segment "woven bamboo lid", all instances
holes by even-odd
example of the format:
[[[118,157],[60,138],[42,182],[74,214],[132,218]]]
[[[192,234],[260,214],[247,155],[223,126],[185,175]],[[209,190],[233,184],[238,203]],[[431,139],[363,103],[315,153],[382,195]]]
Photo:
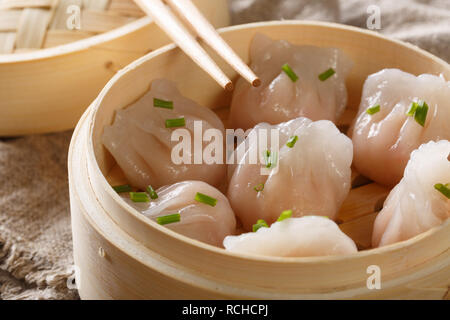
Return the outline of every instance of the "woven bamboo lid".
[[[83,39],[120,27],[144,15],[132,0],[0,0],[0,54],[24,52],[57,46]]]

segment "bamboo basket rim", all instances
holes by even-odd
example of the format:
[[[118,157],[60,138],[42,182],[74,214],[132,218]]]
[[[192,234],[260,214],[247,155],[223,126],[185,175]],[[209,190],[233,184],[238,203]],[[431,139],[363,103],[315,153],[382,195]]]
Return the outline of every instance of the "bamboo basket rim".
[[[76,52],[86,50],[124,35],[137,30],[149,24],[153,23],[153,19],[149,17],[143,17],[124,25],[88,38],[79,40],[69,43],[53,47],[41,49],[29,52],[24,52],[8,54],[0,54],[0,64],[9,64],[36,61],[67,55]]]
[[[450,218],[442,224],[406,240],[381,247],[364,250],[352,254],[333,256],[301,257],[278,257],[241,253],[236,253],[195,240],[171,230],[147,218],[125,202],[111,187],[99,166],[94,151],[93,133],[95,128],[97,112],[103,99],[118,80],[125,74],[137,68],[142,64],[155,56],[161,55],[177,48],[176,44],[169,44],[143,56],[116,73],[106,85],[88,109],[90,121],[88,130],[87,157],[93,165],[96,175],[100,178],[99,182],[113,200],[123,209],[143,223],[162,233],[184,243],[212,253],[225,255],[231,258],[243,259],[251,261],[271,263],[304,264],[312,264],[326,262],[345,261],[350,262],[374,255],[387,255],[392,252],[411,247],[424,239],[440,233],[450,232]],[[446,66],[450,69],[450,65],[445,61],[414,45],[382,35],[376,32],[338,23],[302,20],[285,20],[279,21],[256,22],[217,29],[220,33],[224,33],[261,27],[280,26],[306,26],[339,29],[343,31],[358,33],[377,38],[402,46],[415,51],[426,57]],[[91,225],[101,234],[109,238],[97,225]]]

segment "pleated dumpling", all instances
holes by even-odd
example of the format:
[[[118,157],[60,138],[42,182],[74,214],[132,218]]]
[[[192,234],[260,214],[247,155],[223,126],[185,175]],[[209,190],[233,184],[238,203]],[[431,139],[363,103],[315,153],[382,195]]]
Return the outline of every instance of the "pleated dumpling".
[[[127,196],[123,196],[124,200],[148,218],[155,220],[162,217],[164,222],[165,217],[179,214],[180,218],[178,222],[164,224],[167,228],[191,238],[216,246],[222,247],[223,240],[226,236],[234,234],[236,229],[236,220],[227,198],[218,190],[204,182],[198,181],[185,181],[161,188],[156,191],[158,198],[147,202],[134,202]]]
[[[262,122],[276,124],[300,117],[305,117],[315,120],[330,120],[334,122],[339,118],[346,106],[347,100],[346,79],[353,64],[339,48],[324,48],[309,46],[297,46],[283,40],[273,40],[262,34],[256,34],[251,44],[250,53],[251,67],[260,78],[262,82],[261,86],[256,88],[243,79],[238,80],[232,99],[231,112],[231,123],[234,128],[249,129]]]
[[[427,141],[450,140],[450,82],[446,82],[442,77],[424,74],[417,77],[397,69],[385,69],[368,77],[364,85],[359,112],[353,128],[352,138],[354,146],[354,164],[358,172],[379,183],[388,186],[394,186],[400,181],[412,151]]]
[[[347,195],[351,185],[351,166],[353,153],[351,140],[339,131],[332,122],[325,120],[314,122],[306,118],[299,118],[273,126],[264,123],[256,126],[243,142],[239,144],[235,151],[235,165],[229,164],[229,176],[228,197],[235,213],[247,231],[251,230],[253,224],[259,219],[263,219],[270,223],[274,222],[282,211],[291,209],[295,217],[313,214],[334,218]],[[261,140],[256,143],[251,140],[255,135],[259,136],[261,130],[268,132],[266,136],[271,137],[271,129],[279,131],[279,145],[278,160],[269,161],[274,164],[268,173],[260,170],[267,170],[267,160],[259,158],[257,163],[251,160],[256,155],[262,157],[269,149],[272,157],[276,152],[272,140],[268,139],[267,148],[259,146]]]
[[[383,208],[376,218],[373,231],[372,242],[373,247],[383,246],[408,239],[441,224],[450,217],[450,142],[446,140],[435,142],[429,142],[413,152],[405,170],[404,176],[400,182],[391,192],[385,202]]]
[[[314,216],[306,216],[299,218],[292,218],[273,223],[269,228],[265,227],[261,227],[255,232],[246,233],[238,236],[227,236],[224,241],[224,246],[227,251],[242,253],[268,256],[287,257],[299,257],[326,256],[350,254],[357,252],[357,248],[353,240],[341,231],[335,222],[324,217]]]
[[[212,110],[201,106],[181,95],[174,83],[167,80],[154,80],[151,85],[151,89],[141,98],[127,108],[117,111],[113,125],[105,127],[102,139],[105,146],[111,153],[131,184],[144,190],[149,184],[156,188],[165,185],[187,180],[197,180],[204,181],[214,186],[218,186],[226,175],[226,167],[223,163],[217,164],[194,164],[193,154],[188,154],[187,158],[191,159],[191,164],[182,163],[176,164],[172,159],[171,154],[173,149],[180,141],[170,141],[173,130],[182,128],[188,130],[194,138],[194,121],[201,124],[202,130],[217,129],[223,136],[224,130],[223,123]],[[204,141],[203,148],[208,144]]]

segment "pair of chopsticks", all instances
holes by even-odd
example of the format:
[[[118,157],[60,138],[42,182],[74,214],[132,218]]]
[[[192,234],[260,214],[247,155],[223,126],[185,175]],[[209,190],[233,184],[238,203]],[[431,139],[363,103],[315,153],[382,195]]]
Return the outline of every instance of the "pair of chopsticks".
[[[220,84],[225,90],[233,90],[233,83],[217,65],[178,19],[170,9],[160,0],[135,0],[136,4],[148,15],[152,18],[159,27],[198,65]],[[165,0],[171,8],[189,24],[194,29],[198,36],[202,39],[238,72],[238,73],[255,87],[260,85],[261,81],[221,37],[214,28],[190,0]]]

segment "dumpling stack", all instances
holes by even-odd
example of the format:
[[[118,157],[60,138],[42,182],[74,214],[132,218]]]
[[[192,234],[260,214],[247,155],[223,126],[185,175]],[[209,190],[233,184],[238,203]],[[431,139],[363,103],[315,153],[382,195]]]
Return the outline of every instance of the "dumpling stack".
[[[373,247],[383,246],[408,239],[443,223],[450,215],[450,142],[446,140],[436,142],[429,142],[413,152],[405,170],[404,176],[398,185],[392,190],[387,199],[382,210],[378,215],[375,221],[372,242]]]
[[[186,129],[194,136],[194,121],[199,121],[203,130],[214,129],[219,130],[223,135],[224,129],[223,123],[214,112],[207,108],[201,106],[181,95],[174,83],[167,80],[154,80],[149,91],[136,102],[125,109],[117,111],[114,123],[104,129],[103,142],[106,147],[112,154],[131,184],[144,190],[149,184],[155,188],[187,180],[197,180],[204,181],[214,186],[219,186],[226,174],[226,165],[215,163],[209,165],[195,164],[193,154],[186,154],[192,164],[175,164],[172,159],[172,150],[179,142],[171,140],[172,132],[177,129]]]
[[[175,214],[179,214],[179,221],[165,225],[170,229],[186,236],[212,245],[221,247],[223,239],[227,236],[235,233],[236,225],[236,220],[227,198],[218,190],[204,182],[196,181],[185,181],[161,188],[156,191],[157,198],[152,201],[138,203],[134,202],[128,197],[123,197],[127,202],[141,212],[143,215],[156,221],[160,217],[166,217]],[[211,202],[201,200],[206,196]]]
[[[336,224],[338,213],[351,188],[352,162],[359,173],[383,185],[394,187],[375,221],[372,238],[373,248],[408,239],[443,223],[450,215],[450,84],[441,77],[430,75],[415,76],[396,69],[386,69],[369,76],[364,85],[359,112],[349,133],[352,139],[339,131],[335,123],[344,111],[347,101],[346,81],[353,63],[339,49],[297,46],[283,40],[275,41],[258,33],[250,46],[251,66],[261,79],[263,84],[255,89],[242,78],[238,82],[232,100],[230,119],[232,127],[241,129],[242,139],[231,143],[232,157],[211,163],[194,163],[195,156],[191,149],[183,151],[183,159],[191,159],[190,163],[173,163],[173,152],[178,142],[173,139],[174,130],[181,128],[192,135],[200,122],[202,131],[214,129],[225,139],[224,125],[214,112],[182,96],[173,83],[166,80],[154,80],[150,91],[126,109],[119,110],[112,125],[105,128],[102,141],[124,172],[132,187],[149,192],[131,192],[122,198],[147,217],[183,235],[233,252],[269,256],[294,257],[339,255],[357,253],[357,246]],[[202,139],[202,152],[208,144]]]
[[[237,159],[237,165],[229,167],[231,177],[228,188],[228,197],[235,213],[243,224],[245,230],[251,230],[253,224],[259,219],[263,219],[270,223],[274,222],[282,211],[288,209],[292,210],[295,217],[314,214],[329,217],[333,220],[350,189],[351,181],[351,165],[353,153],[351,140],[339,131],[332,122],[325,120],[314,122],[306,118],[299,118],[273,126],[266,124],[257,125],[249,134],[246,140],[237,147],[236,154],[244,154],[242,158]],[[260,155],[267,151],[259,148],[259,143],[251,143],[250,138],[254,133],[258,137],[261,130],[267,131],[270,137],[270,128],[279,131],[279,142],[280,146],[278,164],[268,175],[262,175],[260,170],[267,165],[260,161],[256,164],[251,164],[250,157],[254,154]]]
[[[403,173],[412,151],[427,141],[450,140],[450,83],[440,77],[426,74],[417,77],[397,69],[386,69],[369,76],[364,85],[361,104],[354,126],[352,137],[354,148],[354,164],[358,172],[371,179],[386,186],[393,186],[401,180]]]
[[[261,34],[256,34],[250,47],[251,67],[260,78],[262,82],[261,87],[255,88],[242,79],[237,82],[231,106],[231,122],[234,128],[249,129],[262,122],[276,124],[300,117],[306,117],[314,121],[319,120],[327,120],[336,121],[345,109],[347,101],[347,92],[345,82],[353,63],[341,50],[334,48],[322,48],[310,46],[297,46],[283,40],[275,41]]]
[[[324,217],[314,216],[307,216],[299,218],[291,218],[278,222],[273,223],[270,227],[261,227],[255,232],[246,233],[238,236],[227,236],[224,241],[224,246],[228,251],[269,256],[293,257],[325,256],[351,254],[357,252],[357,248],[353,240],[343,233],[339,228],[335,222]]]

